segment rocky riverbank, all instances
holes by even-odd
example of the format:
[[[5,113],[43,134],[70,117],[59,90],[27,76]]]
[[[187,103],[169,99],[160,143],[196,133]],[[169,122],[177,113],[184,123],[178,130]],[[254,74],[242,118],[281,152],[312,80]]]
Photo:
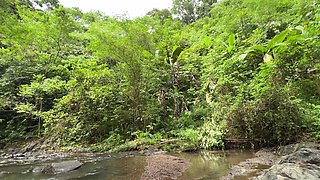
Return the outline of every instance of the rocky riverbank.
[[[63,174],[76,169],[83,165],[86,166],[75,171],[83,171],[86,167],[112,159],[116,162],[127,161],[141,157],[142,159],[137,168],[141,168],[139,172],[135,177],[135,179],[170,179],[177,179],[189,168],[198,167],[198,164],[184,158],[170,155],[159,149],[149,149],[141,151],[123,152],[114,154],[98,153],[91,152],[86,149],[67,149],[63,151],[52,148],[42,148],[38,145],[30,144],[22,148],[16,148],[8,149],[0,153],[0,167],[27,165],[31,166],[21,173],[27,173],[31,176],[34,176],[29,173],[35,173],[47,175]],[[223,176],[224,173],[218,176],[221,180],[238,179],[268,180],[271,179],[320,179],[320,145],[316,143],[299,143],[276,148],[262,149],[255,153],[255,157],[247,159],[233,166],[227,174]],[[0,171],[0,177],[6,177],[8,172],[6,171]],[[207,157],[204,163],[210,161]],[[218,168],[216,167],[209,172],[211,172]],[[192,167],[190,162],[194,163]],[[190,173],[189,170],[184,173]]]
[[[301,179],[316,180],[320,179],[320,145],[313,143],[302,143],[298,144],[295,144],[282,147],[278,151],[281,156],[282,154],[281,160],[274,165],[270,168],[262,172],[262,174],[254,179],[257,180],[272,180],[281,179],[285,180],[294,179]]]
[[[241,179],[248,179],[251,177],[259,175],[260,172],[264,169],[270,168],[273,165],[278,161],[279,161],[280,157],[275,153],[274,149],[262,149],[255,153],[255,157],[239,163],[231,168],[228,174],[220,178],[220,180]]]
[[[285,146],[282,146],[278,148],[262,149],[255,153],[256,158],[247,159],[247,160],[236,165],[231,168],[228,174],[219,180],[240,179],[265,180],[272,180],[283,179],[287,180],[294,179],[304,179],[313,180],[320,179],[320,145],[316,143],[299,143]]]

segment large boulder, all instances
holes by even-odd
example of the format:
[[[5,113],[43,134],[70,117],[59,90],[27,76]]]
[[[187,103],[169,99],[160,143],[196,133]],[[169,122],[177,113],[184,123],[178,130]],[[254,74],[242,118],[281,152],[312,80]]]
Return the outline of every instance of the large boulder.
[[[282,164],[277,164],[273,166],[269,169],[263,174],[256,179],[261,180],[290,180],[294,179],[299,180],[319,180],[320,178],[320,170],[319,166],[314,165],[310,164],[300,164],[284,163]]]
[[[320,179],[320,150],[316,147],[307,146],[309,147],[305,148],[306,146],[301,146],[295,145],[290,148],[288,145],[285,154],[291,152],[291,154],[284,156],[282,160],[277,164],[276,164],[266,171],[260,176],[256,179],[263,180],[275,180],[282,179],[286,180],[293,179],[301,179],[316,180]]]
[[[76,160],[72,160],[68,161],[64,161],[50,164],[50,165],[39,167],[34,168],[33,171],[34,172],[38,173],[40,172],[46,174],[56,174],[68,172],[79,168],[81,167],[81,165],[83,164]]]
[[[279,164],[290,163],[303,163],[314,164],[320,166],[320,150],[316,149],[306,148],[302,148],[297,151],[291,154],[287,155],[284,159],[279,162]]]
[[[303,142],[301,143],[291,144],[284,146],[280,146],[277,151],[279,155],[284,156],[291,154],[299,150],[300,149],[304,148],[315,149],[320,149],[320,145],[317,143],[307,142]]]

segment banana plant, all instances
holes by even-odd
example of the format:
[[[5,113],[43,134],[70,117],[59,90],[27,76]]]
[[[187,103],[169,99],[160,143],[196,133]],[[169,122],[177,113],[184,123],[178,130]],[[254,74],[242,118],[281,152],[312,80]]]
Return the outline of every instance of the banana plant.
[[[263,46],[264,45],[255,45],[251,47],[243,54],[238,57],[241,59],[245,59],[249,53],[253,53],[253,52],[257,53],[262,54],[264,55],[264,59],[263,57],[264,62],[268,62],[274,60],[275,56],[275,51],[274,51],[277,47],[284,46],[287,44],[285,41],[291,31],[290,29],[286,29],[279,34],[277,35],[268,42],[267,45]]]
[[[168,55],[167,63],[171,65],[172,66],[176,63],[179,57],[183,50],[184,49],[180,46],[174,46],[172,50],[172,53]]]

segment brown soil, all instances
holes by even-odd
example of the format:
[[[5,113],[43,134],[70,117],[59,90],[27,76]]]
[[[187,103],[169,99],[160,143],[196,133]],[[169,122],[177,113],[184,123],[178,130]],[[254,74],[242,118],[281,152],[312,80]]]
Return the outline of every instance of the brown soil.
[[[147,158],[147,162],[148,164],[145,168],[145,170],[141,178],[141,180],[159,180],[172,179],[176,179],[180,176],[181,176],[184,171],[193,165],[188,161],[184,159],[172,156],[166,155],[157,155],[155,156],[151,156]]]

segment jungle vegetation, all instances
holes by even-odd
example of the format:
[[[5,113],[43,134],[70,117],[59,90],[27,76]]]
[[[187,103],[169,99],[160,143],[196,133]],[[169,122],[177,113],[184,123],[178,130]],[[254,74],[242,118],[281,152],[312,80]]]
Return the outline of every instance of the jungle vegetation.
[[[124,17],[109,17],[100,12],[91,12],[85,13],[76,8],[65,8],[56,0],[0,0],[0,148],[10,143],[40,138],[48,139],[61,147],[68,146],[88,146],[100,150],[125,150],[134,149],[142,145],[150,146],[167,142],[172,142],[169,148],[180,147],[203,149],[223,148],[225,138],[244,139],[253,142],[257,141],[264,146],[272,146],[290,143],[305,138],[320,139],[320,2],[315,0],[223,0],[218,2],[214,0],[173,0],[173,10],[154,9],[143,17],[132,19]]]

